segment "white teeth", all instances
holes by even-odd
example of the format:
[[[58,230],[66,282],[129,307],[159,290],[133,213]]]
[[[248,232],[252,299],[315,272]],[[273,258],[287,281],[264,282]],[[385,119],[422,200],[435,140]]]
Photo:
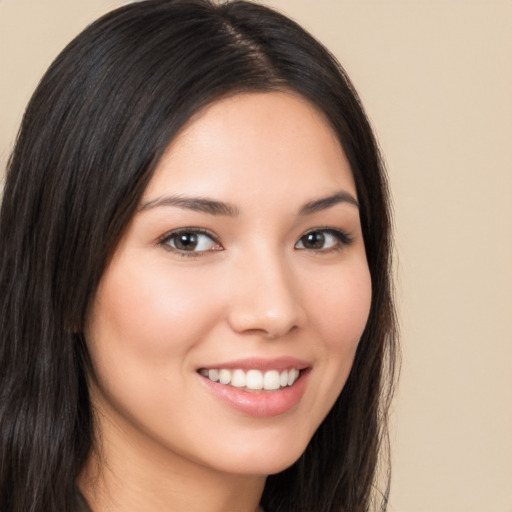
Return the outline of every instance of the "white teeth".
[[[219,370],[219,382],[222,384],[230,384],[231,380],[231,371],[226,369],[223,369]]]
[[[263,385],[264,389],[269,390],[275,390],[280,388],[280,376],[278,371],[276,370],[272,370],[266,372],[263,379]]]
[[[247,382],[246,376],[244,371],[238,369],[233,371],[231,379],[231,385],[235,387],[246,387],[246,380]]]
[[[219,380],[219,370],[215,369],[210,369],[212,370],[208,370],[208,375],[207,375],[209,379],[215,382]]]
[[[297,379],[299,375],[299,371],[297,369],[293,368],[288,373],[288,385],[291,386]]]
[[[293,385],[300,375],[300,371],[295,368],[283,371],[271,370],[264,372],[254,369],[246,371],[239,369],[232,370],[226,369],[202,369],[198,372],[212,381],[225,385],[229,385],[239,388],[246,388],[250,390],[267,390],[271,391]]]
[[[263,376],[261,371],[257,370],[249,370],[247,373],[247,388],[250,389],[255,390],[259,390],[263,389]]]

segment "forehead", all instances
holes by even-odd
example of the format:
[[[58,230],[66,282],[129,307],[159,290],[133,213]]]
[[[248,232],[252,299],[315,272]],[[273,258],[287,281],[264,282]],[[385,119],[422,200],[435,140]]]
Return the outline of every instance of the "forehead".
[[[355,195],[355,186],[350,166],[335,132],[323,114],[311,103],[299,95],[289,92],[267,92],[263,93],[242,93],[216,101],[191,118],[169,145],[158,165],[144,195],[144,200],[168,193],[219,195],[244,192],[249,195],[265,197],[287,193],[292,190],[299,195],[322,195],[341,188]]]

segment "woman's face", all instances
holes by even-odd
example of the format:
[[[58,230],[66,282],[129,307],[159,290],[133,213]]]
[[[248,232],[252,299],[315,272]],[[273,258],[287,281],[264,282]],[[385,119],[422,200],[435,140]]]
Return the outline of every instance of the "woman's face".
[[[190,121],[167,150],[149,184],[138,209],[104,273],[88,315],[85,333],[95,373],[90,385],[98,426],[106,445],[144,453],[173,463],[173,467],[200,467],[231,473],[262,475],[278,472],[295,462],[337,398],[347,378],[370,310],[371,285],[361,230],[354,180],[342,148],[322,115],[307,101],[288,92],[242,93],[214,103]]]

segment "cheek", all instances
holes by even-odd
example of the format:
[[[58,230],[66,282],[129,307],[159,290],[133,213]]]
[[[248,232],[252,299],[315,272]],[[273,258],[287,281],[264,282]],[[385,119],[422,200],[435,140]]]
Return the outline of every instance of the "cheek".
[[[132,257],[129,261],[119,258],[104,274],[88,316],[85,333],[97,383],[96,393],[96,403],[100,408],[113,406],[121,415],[129,417],[131,422],[144,430],[159,423],[171,425],[173,420],[169,412],[178,408],[184,411],[190,406],[184,398],[183,390],[190,372],[189,354],[213,327],[218,316],[215,300],[203,290],[204,280],[199,271],[191,275],[181,271],[170,274],[168,267],[154,262],[146,265],[139,259]],[[169,408],[169,399],[173,404],[173,408]]]
[[[340,272],[332,274],[319,282],[317,288],[317,293],[311,295],[311,301],[309,309],[314,318],[314,322],[323,333],[322,338],[330,350],[355,350],[366,325],[371,305],[372,291],[371,280],[369,270],[365,262],[361,262],[358,266],[348,268]]]
[[[189,355],[211,329],[218,315],[215,306],[219,302],[210,299],[210,295],[203,290],[203,280],[199,272],[193,276],[180,272],[173,274],[153,262],[153,265],[114,265],[104,274],[88,316],[85,333],[97,385],[92,387],[93,400],[98,408],[113,414],[118,418],[129,418],[129,424],[137,425],[140,430],[152,432],[151,436],[166,431],[175,420],[173,413],[176,409],[186,411],[190,408],[185,391],[192,364]]]
[[[371,304],[372,291],[370,273],[365,263],[335,274],[319,282],[318,293],[311,295],[311,304],[309,308],[313,324],[320,335],[317,339],[317,352],[322,354],[324,361],[321,384],[322,388],[322,393],[325,398],[320,414],[321,418],[326,414],[339,395],[351,370],[358,344],[367,322]]]
[[[135,352],[146,358],[154,357],[156,362],[163,363],[166,353],[182,353],[188,351],[200,337],[202,333],[208,331],[217,317],[216,304],[203,289],[203,280],[200,272],[192,273],[176,272],[169,276],[169,270],[154,264],[144,269],[144,264],[134,268],[130,265],[117,265],[104,275],[91,310],[92,339],[108,340],[108,344],[126,354]]]

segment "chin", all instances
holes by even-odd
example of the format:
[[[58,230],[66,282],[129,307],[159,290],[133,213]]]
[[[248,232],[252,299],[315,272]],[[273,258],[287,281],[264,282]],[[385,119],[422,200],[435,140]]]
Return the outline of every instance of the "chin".
[[[254,446],[248,450],[237,450],[237,453],[233,453],[231,460],[224,459],[223,470],[230,473],[244,475],[261,475],[265,476],[279,473],[290,467],[300,458],[307,446],[307,442],[294,444],[293,446],[280,445],[277,439],[272,442]]]

